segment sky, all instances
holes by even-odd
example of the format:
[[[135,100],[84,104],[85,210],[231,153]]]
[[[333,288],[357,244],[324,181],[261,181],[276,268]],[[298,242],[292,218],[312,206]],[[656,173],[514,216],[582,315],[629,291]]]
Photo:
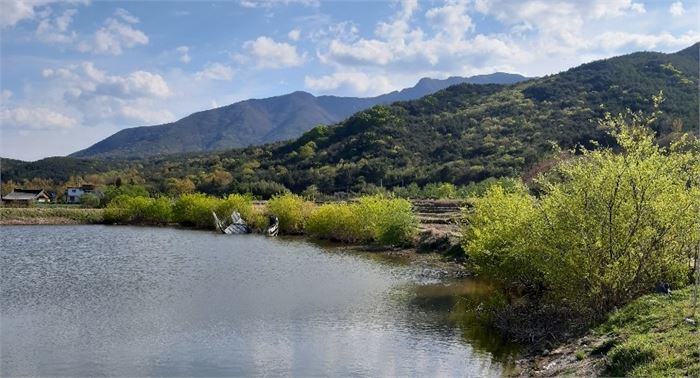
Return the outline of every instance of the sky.
[[[180,1],[0,0],[0,156],[24,160],[71,154],[125,128],[171,122],[195,112],[251,98],[262,98],[303,90],[311,93],[356,96],[373,96],[414,85],[422,77],[443,78],[505,71],[534,77],[553,74],[589,61],[637,51],[675,52],[700,41],[700,1],[588,0],[478,0],[332,1],[300,0]]]

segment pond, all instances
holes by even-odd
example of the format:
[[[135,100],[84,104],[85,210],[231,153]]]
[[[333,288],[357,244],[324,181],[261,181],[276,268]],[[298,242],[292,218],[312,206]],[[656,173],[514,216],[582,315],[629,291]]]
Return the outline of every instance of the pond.
[[[469,280],[447,285],[428,278],[423,271],[411,265],[375,259],[337,247],[322,246],[297,238],[267,238],[255,235],[229,236],[210,232],[165,228],[106,226],[0,226],[0,363],[3,375],[122,376],[260,376],[264,375],[327,376],[495,376],[503,374],[511,350],[477,325],[457,320],[453,310],[460,297],[475,291]]]

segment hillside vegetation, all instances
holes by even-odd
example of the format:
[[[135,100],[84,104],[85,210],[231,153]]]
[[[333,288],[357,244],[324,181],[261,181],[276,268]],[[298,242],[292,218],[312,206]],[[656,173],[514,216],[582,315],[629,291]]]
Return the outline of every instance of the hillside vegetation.
[[[666,100],[661,106],[662,113],[654,125],[658,143],[665,145],[684,131],[693,130],[698,123],[698,43],[674,54],[643,52],[592,62],[561,73],[513,85],[456,85],[417,100],[376,107],[357,113],[338,125],[316,127],[294,141],[213,153],[175,155],[129,160],[89,160],[70,158],[53,158],[31,163],[1,161],[3,180],[23,181],[37,178],[63,182],[76,175],[93,182],[109,184],[118,178],[148,185],[152,192],[197,191],[213,194],[247,191],[264,198],[288,189],[298,193],[310,188],[325,193],[344,191],[374,193],[378,187],[391,188],[415,183],[422,186],[432,182],[448,182],[459,185],[480,181],[487,178],[519,175],[554,157],[553,142],[566,149],[579,144],[591,147],[591,139],[605,146],[613,146],[616,142],[600,129],[597,122],[606,112],[617,113],[629,108],[634,111],[652,109],[651,98],[662,90]]]
[[[294,139],[319,124],[330,124],[338,122],[357,112],[379,104],[388,104],[396,101],[416,99],[453,85],[463,83],[495,83],[506,84],[519,82],[528,79],[518,74],[496,73],[471,77],[453,77],[443,80],[423,78],[416,86],[370,98],[326,96],[316,96],[300,91],[280,96],[261,99],[252,99],[209,110],[198,112],[172,123],[156,126],[139,127],[124,129],[86,149],[71,155],[77,157],[138,157],[178,153],[222,150]]]

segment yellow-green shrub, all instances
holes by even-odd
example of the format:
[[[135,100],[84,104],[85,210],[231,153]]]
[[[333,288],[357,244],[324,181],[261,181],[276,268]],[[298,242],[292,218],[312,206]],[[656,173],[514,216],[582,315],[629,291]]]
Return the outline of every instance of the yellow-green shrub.
[[[516,283],[543,287],[546,300],[594,315],[601,315],[615,306],[625,303],[653,289],[658,282],[667,282],[679,287],[687,281],[692,254],[699,240],[700,221],[697,215],[700,210],[700,143],[689,136],[668,148],[659,147],[647,126],[650,121],[635,114],[629,120],[622,116],[606,118],[604,125],[612,130],[621,150],[618,154],[611,149],[583,150],[578,158],[560,162],[552,173],[539,179],[541,196],[536,198],[522,191],[508,194],[498,187],[492,187],[484,198],[474,201],[474,210],[467,217],[469,225],[465,234],[464,247],[479,271],[509,286]]]
[[[303,232],[307,219],[311,214],[315,207],[314,203],[306,200],[298,195],[287,193],[272,197],[267,204],[267,210],[269,214],[279,218],[280,226],[280,231],[285,233],[296,234]]]
[[[249,218],[245,218],[247,223],[250,228],[256,231],[262,231],[268,226],[269,222],[269,218],[262,212],[254,208],[253,209],[252,213]]]
[[[220,199],[215,211],[222,216],[229,216],[234,211],[238,212],[246,222],[251,223],[254,217],[253,198],[251,194],[229,194],[228,196],[221,200]]]
[[[369,238],[369,240],[384,245],[397,245],[410,243],[417,229],[417,219],[412,209],[412,204],[408,200],[400,198],[389,198],[379,195],[361,197],[357,203],[353,205],[355,214],[363,229],[362,235]]]
[[[199,193],[193,194],[184,194],[177,199],[173,207],[174,220],[183,225],[201,228],[213,228],[213,222],[212,211],[216,211],[221,203],[221,199]]]
[[[172,221],[172,203],[170,199],[165,197],[161,197],[156,199],[140,196],[133,197],[124,195],[120,195],[112,200],[104,211],[104,221],[111,223],[126,223],[149,224],[166,224]]]
[[[363,234],[364,229],[361,225],[353,206],[346,203],[339,203],[337,204],[325,204],[316,209],[311,215],[307,222],[305,231],[310,235],[319,238],[339,241],[354,242],[369,239],[366,234]]]
[[[532,241],[534,237],[533,219],[536,215],[536,200],[527,191],[524,185],[520,184],[518,190],[508,193],[500,186],[491,186],[483,196],[473,199],[473,207],[466,209],[465,216],[467,226],[464,231],[463,247],[478,273],[489,277],[505,286],[517,286],[523,288],[535,286],[540,282],[541,273],[534,264],[533,255],[534,254]]]
[[[309,218],[305,229],[310,235],[320,238],[350,242],[374,242],[384,245],[400,245],[410,243],[416,231],[417,221],[410,202],[404,199],[388,198],[381,196],[366,196],[360,198],[358,202],[352,203],[327,204],[318,208]]]

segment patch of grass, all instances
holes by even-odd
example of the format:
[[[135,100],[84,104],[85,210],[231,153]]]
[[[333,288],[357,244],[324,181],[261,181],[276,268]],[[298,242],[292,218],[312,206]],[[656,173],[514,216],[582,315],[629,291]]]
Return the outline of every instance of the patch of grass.
[[[690,324],[683,321],[691,313],[692,287],[676,291],[670,296],[655,294],[644,296],[610,315],[608,320],[595,329],[594,333],[612,335],[618,340],[607,354],[607,369],[604,375],[619,376],[700,376],[700,362],[698,351],[700,343],[697,324]]]
[[[580,350],[575,353],[576,360],[583,360],[587,354],[583,351]]]
[[[63,223],[67,220],[77,223],[91,224],[96,223],[103,223],[103,209],[70,208],[62,207],[49,208],[47,207],[37,207],[35,208],[0,208],[0,219],[2,223],[29,224],[40,224]]]

